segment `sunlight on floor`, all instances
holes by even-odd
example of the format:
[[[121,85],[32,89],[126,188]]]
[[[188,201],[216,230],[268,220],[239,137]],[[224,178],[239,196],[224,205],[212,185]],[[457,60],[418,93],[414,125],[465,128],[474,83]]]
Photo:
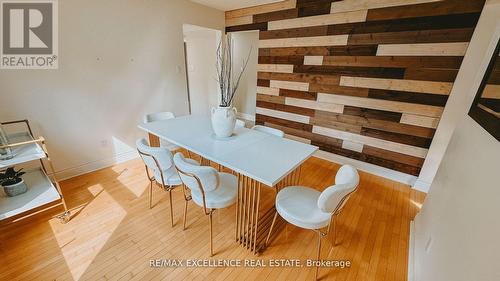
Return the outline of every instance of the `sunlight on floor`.
[[[419,209],[423,208],[422,207],[422,203],[419,203],[411,199],[410,198],[410,202]]]
[[[122,173],[127,170],[125,170],[120,166],[115,166],[111,169],[119,175],[115,178],[132,193],[137,197],[139,197],[143,194],[147,187],[146,185],[142,184],[127,184],[125,180],[122,180]],[[117,155],[121,153],[128,153],[131,151],[137,151],[133,148],[128,145],[115,137],[112,137],[113,147],[115,154]]]
[[[74,280],[79,280],[94,259],[119,225],[126,215],[126,211],[99,185],[95,185],[87,188],[95,197],[85,208],[66,225],[62,224],[56,219],[50,221],[51,228],[56,238],[67,265],[70,270]],[[101,206],[106,206],[105,210]]]

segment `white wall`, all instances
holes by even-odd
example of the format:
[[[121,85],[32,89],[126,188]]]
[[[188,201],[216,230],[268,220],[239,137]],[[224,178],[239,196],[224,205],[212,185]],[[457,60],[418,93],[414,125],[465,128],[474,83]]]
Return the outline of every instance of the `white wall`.
[[[135,155],[134,141],[144,134],[136,128],[145,113],[165,110],[172,111],[179,115],[188,114],[184,58],[182,24],[187,23],[223,30],[224,26],[224,13],[220,11],[182,0],[155,0],[145,1],[123,0],[65,0],[59,2],[59,70],[0,70],[0,120],[8,120],[28,118],[36,128],[36,132],[45,136],[57,170],[65,177],[111,164],[115,161]]]
[[[414,226],[415,256],[415,281],[440,281],[444,280],[465,281],[475,280],[479,281],[500,280],[500,270],[497,265],[500,258],[500,219],[500,184],[498,174],[500,170],[500,143],[471,118],[466,114],[471,104],[469,96],[474,96],[500,34],[500,0],[487,2],[468,52],[469,62],[464,64],[465,70],[469,75],[461,75],[455,85],[462,85],[467,96],[463,99],[465,111],[459,112],[458,122],[421,211],[416,217]]]
[[[495,0],[489,0],[486,4],[473,36],[470,43],[442,116],[418,179],[413,187],[424,192],[428,192],[430,186],[435,176],[454,131],[459,124],[464,112],[468,112],[471,103],[474,98],[476,90],[480,84],[482,76],[489,62],[489,57],[484,56],[488,50],[495,47],[496,43],[490,44],[491,38],[498,29],[498,20],[500,13],[497,6],[499,1]]]
[[[239,71],[244,65],[244,60],[246,60],[251,49],[250,57],[245,71],[242,76],[239,87],[237,90],[234,100],[234,105],[237,109],[241,117],[247,119],[254,120],[256,111],[257,72],[258,54],[258,49],[259,31],[249,31],[247,32],[236,32],[232,34],[234,53],[234,65],[235,72]]]
[[[184,29],[184,39],[186,44],[188,71],[189,89],[192,114],[202,114],[209,115],[210,108],[218,105],[218,87],[216,69],[216,51],[219,40],[220,42],[221,31],[190,26]]]

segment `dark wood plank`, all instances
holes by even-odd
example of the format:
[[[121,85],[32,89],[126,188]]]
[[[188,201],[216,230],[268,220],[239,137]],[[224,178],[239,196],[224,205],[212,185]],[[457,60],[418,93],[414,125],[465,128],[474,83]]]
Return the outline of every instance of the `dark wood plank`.
[[[339,85],[340,76],[332,75],[317,75],[301,73],[285,73],[263,72],[258,72],[257,76],[259,80],[260,79],[273,80],[285,81],[302,82],[312,83],[327,84]]]
[[[401,113],[386,111],[371,109],[362,108],[350,106],[344,106],[344,109],[343,114],[345,115],[356,116],[361,117],[365,119],[372,119],[393,122],[398,123],[400,120],[402,115]]]
[[[302,65],[304,61],[304,56],[259,56],[258,59],[258,63],[261,64],[285,64]]]
[[[459,69],[462,63],[463,57],[453,56],[445,56],[441,57],[431,56],[425,56],[421,57],[417,56],[328,56],[323,58],[323,65],[344,66],[355,66],[378,67],[387,67],[410,68],[436,68]]]
[[[444,107],[447,101],[448,97],[447,95],[440,95],[421,93],[406,92],[400,91],[396,91],[376,89],[369,89],[368,96],[370,98],[403,102],[436,106],[442,106]]]
[[[268,28],[268,23],[266,22],[262,22],[264,23],[256,23],[241,25],[226,27],[225,30],[226,33],[229,32],[248,31],[253,30],[266,31]]]
[[[315,92],[327,93],[334,94],[352,96],[363,97],[367,97],[368,95],[369,89],[367,88],[346,87],[342,86],[335,85],[317,84],[311,83],[309,86],[309,90]]]
[[[411,5],[399,6],[374,9],[369,9],[367,16],[367,21],[395,19],[400,19],[418,17],[455,14],[476,13],[480,13],[484,4],[484,0],[470,0],[466,1],[456,0],[447,0],[445,1],[435,2]]]
[[[467,14],[445,15],[425,17],[390,20],[364,22],[329,25],[327,35],[353,34],[373,33],[390,32],[409,31],[428,30],[437,29],[474,28],[479,18],[479,13],[469,13]]]
[[[469,42],[473,33],[473,28],[464,28],[460,29],[450,29],[428,30],[411,31],[391,32],[376,33],[354,34],[349,35],[348,45],[381,44],[401,44],[424,43],[437,43],[460,42]]]
[[[285,97],[279,96],[274,96],[262,94],[257,94],[256,97],[257,104],[259,101],[272,103],[279,104],[285,104]]]
[[[331,3],[335,1],[336,0],[297,0],[297,5],[296,5],[299,10],[299,12],[298,16],[301,17],[305,17],[319,15],[328,14],[330,13]]]
[[[311,47],[297,47],[275,48],[259,48],[259,56],[326,56],[375,56],[376,54],[378,45],[351,45],[349,46]]]
[[[362,161],[363,161],[390,169],[402,172],[408,174],[416,176],[418,176],[420,172],[421,168],[408,165],[394,161],[377,157],[375,156],[363,154],[364,156]]]
[[[407,79],[414,80],[433,81],[450,82],[454,82],[458,73],[458,69],[444,69],[422,68],[407,68],[405,71],[404,78]]]
[[[362,152],[367,155],[373,156],[384,159],[391,160],[396,162],[405,164],[416,167],[422,167],[424,160],[424,158],[415,157],[413,156],[399,153],[378,148],[366,145],[364,145]]]
[[[312,117],[313,115],[314,117],[315,111],[312,109],[304,108],[293,106],[276,103],[267,102],[261,101],[258,100],[256,104],[257,106],[258,107],[271,109],[279,111],[286,112],[303,115]]]
[[[401,79],[404,77],[405,71],[403,68],[394,68],[372,67],[361,67],[339,66],[326,66],[304,65],[294,65],[294,72],[297,73],[322,74],[356,76],[363,77],[386,78]]]
[[[257,79],[257,86],[265,87],[269,87],[270,85],[270,80],[261,79]]]
[[[263,124],[268,122],[274,124],[283,126],[296,129],[303,131],[310,132],[312,132],[312,125],[308,124],[298,123],[300,122],[291,121],[279,118],[263,115],[257,113],[256,116],[256,122],[260,122]]]
[[[391,122],[383,120],[372,119],[368,119],[366,124],[363,125],[364,128],[376,129],[381,131],[397,133],[401,134],[405,134],[419,137],[432,139],[435,133],[435,129],[417,126],[399,123]]]
[[[298,9],[285,9],[287,10],[283,10],[266,13],[258,14],[253,15],[253,23],[260,23],[279,20],[289,19],[298,17],[299,11]]]
[[[429,148],[431,143],[431,139],[404,134],[402,134],[373,129],[367,128],[362,128],[360,132],[362,136],[363,135],[376,138],[404,144],[425,148]]]
[[[316,100],[317,98],[317,93],[315,92],[309,92],[292,90],[284,89],[280,89],[279,91],[279,95],[285,97],[297,98],[301,99],[310,100]]]
[[[323,36],[328,35],[328,26],[312,26],[314,27],[294,28],[288,29],[274,30],[264,31],[259,33],[259,39],[263,40],[268,39],[292,38],[304,37]]]

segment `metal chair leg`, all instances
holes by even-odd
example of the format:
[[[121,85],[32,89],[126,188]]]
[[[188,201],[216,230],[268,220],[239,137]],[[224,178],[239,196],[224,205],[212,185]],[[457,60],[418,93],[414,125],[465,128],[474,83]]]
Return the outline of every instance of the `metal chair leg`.
[[[173,217],[173,208],[172,197],[172,193],[171,189],[168,190],[169,194],[170,208],[170,212],[171,224],[172,228],[174,226]]]
[[[187,213],[188,201],[189,200],[185,200],[184,210],[183,223],[183,230],[187,229],[186,228]]]
[[[273,219],[270,229],[265,242],[265,246],[267,246],[275,223],[277,218],[278,212],[277,214],[277,210],[276,212]]]
[[[150,181],[149,196],[149,207],[151,210],[152,206],[152,195],[153,183],[154,182]]]
[[[212,258],[213,254],[213,248],[212,231],[212,212],[210,209],[209,218],[209,227],[210,243],[210,255]]]
[[[319,279],[318,278],[319,268],[320,256],[321,246],[321,242],[322,236],[321,231],[317,230],[318,236],[318,242],[317,257],[316,262],[317,260],[318,264],[316,268],[315,275],[315,280]]]

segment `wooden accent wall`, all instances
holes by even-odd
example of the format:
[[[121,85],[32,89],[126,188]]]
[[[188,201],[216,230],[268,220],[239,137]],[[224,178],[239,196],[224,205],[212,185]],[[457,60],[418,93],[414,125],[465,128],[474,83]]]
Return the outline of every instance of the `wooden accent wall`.
[[[293,138],[319,146],[323,150],[417,176],[425,158],[483,6],[485,0],[346,0],[342,1],[322,0],[288,0],[281,2],[226,12],[226,32],[250,30],[260,30],[256,123],[280,129]]]

